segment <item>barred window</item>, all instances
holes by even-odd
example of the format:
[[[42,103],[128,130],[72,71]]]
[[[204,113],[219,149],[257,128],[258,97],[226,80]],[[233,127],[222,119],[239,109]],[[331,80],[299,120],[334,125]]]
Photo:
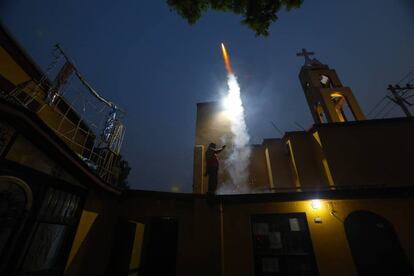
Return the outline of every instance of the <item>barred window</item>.
[[[318,275],[310,238],[305,214],[299,213],[293,214],[286,214],[256,215],[252,216],[251,221],[253,244],[253,248],[255,271],[255,276],[270,275]]]
[[[65,258],[64,254],[66,254],[71,241],[70,240],[76,230],[77,216],[80,206],[80,196],[69,192],[49,187],[37,217],[34,233],[30,243],[29,248],[24,259],[22,271],[26,273],[31,272],[57,274],[61,273],[64,266]]]

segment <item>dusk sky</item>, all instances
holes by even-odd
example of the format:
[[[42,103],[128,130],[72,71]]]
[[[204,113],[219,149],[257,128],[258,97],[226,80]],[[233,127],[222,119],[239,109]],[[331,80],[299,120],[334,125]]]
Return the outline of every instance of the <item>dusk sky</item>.
[[[209,12],[193,27],[168,7],[165,1],[84,1],[76,0],[68,1],[46,0],[40,1],[0,0],[0,20],[9,30],[43,71],[50,63],[53,44],[60,43],[92,86],[103,95],[127,111],[125,122],[127,129],[122,152],[132,168],[128,183],[135,189],[170,191],[173,186],[179,187],[181,192],[191,192],[196,102],[218,101],[226,87],[226,74],[220,51],[220,41],[226,44],[232,64],[240,83],[248,128],[253,143],[261,143],[263,138],[281,137],[270,124],[271,120],[283,131],[299,130],[297,123],[307,128],[312,125],[312,119],[297,76],[304,59],[295,56],[303,47],[315,52],[318,59],[336,70],[343,84],[351,88],[366,115],[386,94],[387,85],[398,81],[414,68],[414,0],[387,0],[339,1],[306,0],[300,9],[279,13],[279,20],[271,26],[269,37],[256,37],[252,31],[239,23],[240,17],[229,13]],[[399,108],[395,108],[386,116],[403,116]],[[388,112],[387,108],[378,118]]]

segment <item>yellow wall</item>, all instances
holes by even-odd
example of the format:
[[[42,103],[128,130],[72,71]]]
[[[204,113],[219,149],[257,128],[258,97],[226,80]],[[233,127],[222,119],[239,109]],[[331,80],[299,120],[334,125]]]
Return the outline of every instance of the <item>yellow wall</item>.
[[[317,157],[318,157],[313,138],[308,132],[302,131],[300,132],[290,132],[285,134],[284,139],[290,146],[291,151],[294,157],[294,160],[299,180],[299,185],[302,189],[320,187],[324,187],[328,186],[328,184],[319,165],[320,162]]]
[[[135,272],[129,273],[129,275],[138,276],[139,274],[137,270],[140,268],[142,251],[144,236],[145,228],[145,224],[141,223],[138,223],[134,222],[135,224],[135,232],[132,250],[130,262],[129,270]]]
[[[98,215],[97,213],[84,210],[82,213],[80,220],[75,237],[73,241],[71,250],[66,264],[65,272],[67,275],[68,268],[71,268],[73,259],[78,253],[82,245],[82,244],[86,238],[90,233],[91,228],[95,221]]]
[[[67,261],[64,275],[104,275],[111,258],[114,235],[114,228],[117,222],[118,208],[118,201],[116,197],[103,192],[94,191],[90,191],[87,199],[85,203],[83,212],[79,222],[75,237],[70,250],[69,257]]]
[[[373,212],[389,221],[393,227],[410,262],[414,267],[414,225],[411,218],[414,211],[414,199],[393,198],[383,199],[361,199],[321,200],[323,206],[318,210],[312,209],[310,200],[292,201],[270,201],[269,195],[246,195],[241,199],[237,196],[231,200],[213,200],[203,196],[185,195],[175,195],[166,193],[129,191],[120,199],[99,194],[92,194],[87,201],[84,214],[96,214],[82,217],[72,250],[67,270],[67,275],[95,275],[104,272],[111,256],[115,222],[120,218],[138,223],[143,228],[149,217],[173,217],[178,219],[178,237],[176,267],[177,276],[198,275],[254,275],[251,226],[250,221],[252,215],[271,214],[305,213],[318,269],[321,276],[339,275],[348,276],[357,275],[354,263],[347,239],[343,222],[351,212],[361,210]],[[139,237],[131,240],[136,254],[132,254],[130,260],[133,266],[139,265],[139,256],[141,252],[142,232],[138,231]],[[320,217],[323,223],[314,223],[314,217]]]
[[[268,149],[269,160],[272,178],[275,191],[287,189],[291,189],[295,186],[293,172],[290,167],[288,158],[287,157],[288,152],[286,143],[281,139],[265,139],[262,145]]]
[[[23,165],[64,180],[75,185],[82,186],[78,180],[64,168],[63,169],[62,165],[57,163],[51,158],[31,142],[29,138],[19,134],[14,141],[12,145],[4,158],[18,163]]]
[[[375,213],[387,219],[394,227],[404,249],[413,266],[414,264],[414,239],[412,235],[414,227],[410,222],[411,214],[414,210],[413,200],[393,199],[368,199],[366,200],[323,200],[321,209],[317,210],[312,209],[310,201],[283,202],[277,203],[223,204],[224,213],[225,275],[254,275],[251,228],[250,223],[250,216],[256,214],[271,214],[304,212],[306,214],[314,251],[320,275],[357,275],[345,233],[343,221],[352,211],[361,210],[367,210]],[[322,219],[322,223],[315,223],[313,218],[317,216]],[[336,213],[331,216],[332,206]]]
[[[23,70],[13,59],[7,52],[3,47],[0,47],[0,74],[5,78],[9,80],[12,84],[17,85],[21,83],[29,80],[30,78]]]
[[[159,198],[153,195],[128,195],[128,193],[120,204],[120,216],[128,220],[145,223],[149,217],[173,217],[178,219],[178,237],[176,266],[176,275],[185,276],[191,276],[196,275],[203,276],[220,275],[220,240],[219,235],[220,231],[218,206],[211,203],[206,202],[205,198],[191,198],[191,194],[184,199],[176,199],[172,197],[164,198]]]

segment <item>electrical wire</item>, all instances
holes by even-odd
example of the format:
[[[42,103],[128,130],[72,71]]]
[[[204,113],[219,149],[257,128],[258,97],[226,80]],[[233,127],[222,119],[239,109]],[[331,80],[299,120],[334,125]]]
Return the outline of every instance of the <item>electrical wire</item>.
[[[374,116],[373,119],[374,117],[374,119],[379,117],[381,114],[388,106],[391,102],[392,101],[388,101],[383,107],[383,108],[378,111]]]
[[[411,85],[414,80],[414,78],[413,78],[406,83],[409,85]]]
[[[397,105],[392,105],[390,109],[382,116],[385,117],[389,114],[389,113],[393,111],[396,106]]]
[[[403,81],[413,73],[414,73],[414,69],[412,70],[403,77],[397,84],[399,84]],[[413,79],[410,81],[414,80],[414,77]]]
[[[381,99],[380,100],[369,112],[368,111],[367,117],[369,117],[375,109],[379,107],[382,102],[382,101],[386,99],[386,96],[385,96]]]

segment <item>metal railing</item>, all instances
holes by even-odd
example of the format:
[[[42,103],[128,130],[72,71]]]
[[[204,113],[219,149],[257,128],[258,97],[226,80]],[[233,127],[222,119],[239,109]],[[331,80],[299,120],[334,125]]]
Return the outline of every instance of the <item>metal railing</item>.
[[[61,95],[53,106],[47,104],[45,100],[48,89],[43,83],[31,80],[17,86],[11,93],[2,92],[3,97],[28,109],[37,114],[66,144],[93,170],[106,182],[113,185],[116,185],[118,173],[115,167],[119,161],[119,152],[115,152],[111,147],[102,142],[99,136],[97,140],[98,126],[95,126],[95,132],[91,129],[91,125],[84,121],[71,103]],[[115,136],[115,142],[120,145],[124,137],[125,129],[120,121]]]

